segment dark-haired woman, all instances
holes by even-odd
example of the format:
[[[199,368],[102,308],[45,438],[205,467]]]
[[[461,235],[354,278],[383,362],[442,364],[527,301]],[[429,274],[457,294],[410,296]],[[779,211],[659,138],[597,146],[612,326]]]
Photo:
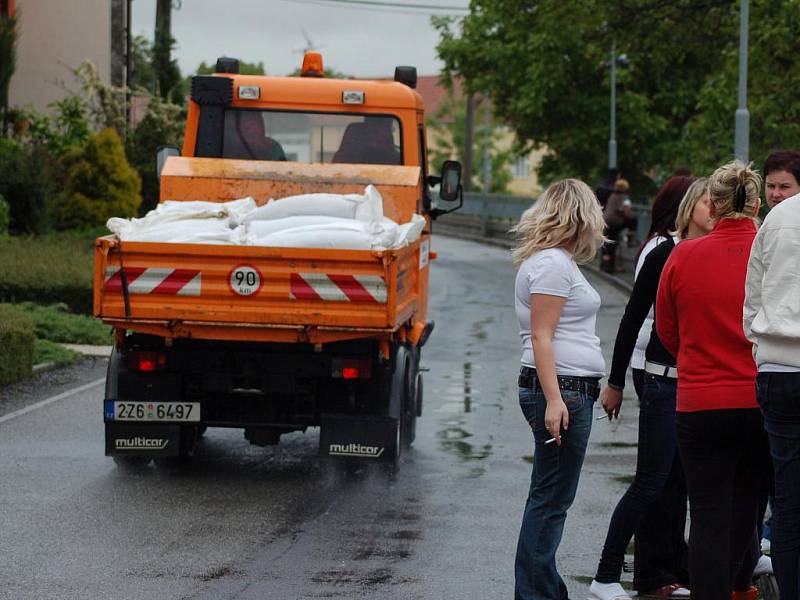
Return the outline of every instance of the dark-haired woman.
[[[656,299],[656,328],[664,347],[677,358],[679,373],[677,392],[677,427],[678,447],[686,478],[691,516],[689,547],[689,567],[693,597],[703,600],[729,600],[735,590],[734,598],[755,598],[755,589],[749,589],[749,580],[759,555],[752,551],[756,539],[759,505],[764,491],[763,484],[769,465],[768,444],[755,394],[756,366],[743,327],[743,309],[747,264],[756,230],[754,220],[759,208],[760,176],[738,161],[719,167],[709,179],[709,193],[716,222],[711,235],[678,245],[664,267]],[[744,581],[736,581],[737,573],[748,574]]]
[[[627,545],[644,516],[648,516],[649,526],[642,536],[647,542],[637,544],[634,584],[637,590],[660,596],[688,596],[689,592],[683,585],[687,578],[683,564],[685,553],[684,532],[686,499],[682,483],[683,477],[676,454],[675,411],[675,360],[663,347],[652,329],[653,320],[643,363],[646,370],[640,400],[638,459],[634,480],[613,513],[596,576],[590,587],[590,598],[598,600],[626,600],[630,598],[619,583]],[[633,352],[638,328],[652,312],[661,271],[676,242],[671,236],[646,255],[617,333],[611,373],[600,397],[610,418],[618,417],[628,363]],[[692,239],[708,233],[711,228],[705,178],[696,182],[692,177],[671,177],[660,191],[653,206],[654,223],[660,224],[666,234],[675,228],[682,239]],[[657,501],[670,495],[674,501],[658,508]]]

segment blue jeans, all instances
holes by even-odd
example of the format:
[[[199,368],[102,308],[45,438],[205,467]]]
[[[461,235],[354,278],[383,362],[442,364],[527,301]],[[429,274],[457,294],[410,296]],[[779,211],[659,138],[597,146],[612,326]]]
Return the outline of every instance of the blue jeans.
[[[567,600],[567,587],[556,569],[555,554],[561,540],[567,511],[574,499],[593,421],[592,409],[595,398],[584,392],[562,391],[561,395],[569,411],[569,429],[562,432],[562,445],[544,443],[551,437],[544,424],[546,401],[542,390],[519,388],[519,400],[522,411],[533,431],[535,450],[530,489],[523,516],[515,560],[515,600]]]
[[[772,531],[771,552],[775,574],[782,600],[790,599],[795,600],[800,597],[800,373],[759,373],[757,377],[758,400],[762,410],[765,428],[769,437],[770,451],[774,467],[774,485],[775,491],[771,524]]]
[[[661,498],[677,457],[676,414],[676,402],[677,380],[646,374],[640,404],[637,464],[634,480],[618,503],[612,515],[595,580],[601,583],[619,583],[626,549],[638,525],[650,506]],[[664,575],[666,580],[653,587],[679,582],[680,574],[676,572]],[[682,550],[677,546],[674,551],[678,554]]]

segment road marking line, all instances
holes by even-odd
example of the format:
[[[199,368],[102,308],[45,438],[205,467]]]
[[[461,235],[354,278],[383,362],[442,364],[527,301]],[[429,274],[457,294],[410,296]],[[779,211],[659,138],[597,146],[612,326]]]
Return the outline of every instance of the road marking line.
[[[71,396],[82,392],[97,386],[105,382],[106,378],[104,377],[97,380],[41,401],[28,406],[0,417],[0,424],[4,423],[18,417]]]

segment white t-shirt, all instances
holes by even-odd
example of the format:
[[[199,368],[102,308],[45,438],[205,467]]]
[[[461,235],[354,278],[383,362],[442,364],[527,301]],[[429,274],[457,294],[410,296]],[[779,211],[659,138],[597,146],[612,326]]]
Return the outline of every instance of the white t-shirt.
[[[631,359],[631,367],[634,369],[644,369],[645,357],[645,352],[650,339],[654,321],[654,306],[651,306],[638,334],[637,341]],[[638,275],[644,263],[646,256],[661,243],[667,240],[665,236],[657,235],[646,242],[642,249],[637,261],[635,268],[635,274],[634,279],[638,278]]]
[[[523,348],[522,365],[535,368],[531,339],[531,294],[543,294],[566,298],[563,311],[554,333],[553,342],[556,371],[558,375],[601,377],[605,376],[605,364],[600,347],[600,339],[595,333],[597,316],[601,303],[600,297],[585,278],[568,252],[559,248],[540,250],[524,261],[518,270],[515,286],[515,308],[520,327],[520,334]]]

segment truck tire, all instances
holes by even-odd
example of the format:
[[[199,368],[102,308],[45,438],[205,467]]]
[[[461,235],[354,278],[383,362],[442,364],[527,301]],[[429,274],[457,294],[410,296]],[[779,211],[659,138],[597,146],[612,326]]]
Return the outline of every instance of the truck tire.
[[[408,448],[414,443],[416,432],[416,421],[418,414],[417,393],[419,355],[418,349],[414,347],[405,347],[407,358],[405,362],[403,376],[403,390],[401,421],[401,443],[404,448]]]
[[[417,417],[421,417],[423,408],[423,376],[421,372],[417,374],[416,389],[416,413]]]

